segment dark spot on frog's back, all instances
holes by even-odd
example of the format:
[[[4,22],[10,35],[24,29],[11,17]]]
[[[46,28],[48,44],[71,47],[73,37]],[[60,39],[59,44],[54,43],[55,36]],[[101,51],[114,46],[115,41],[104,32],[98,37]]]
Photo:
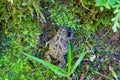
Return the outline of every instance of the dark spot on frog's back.
[[[55,43],[55,47],[58,47],[57,43],[56,45]]]
[[[57,42],[59,40],[59,36],[57,36]]]
[[[60,51],[62,48],[59,44]]]
[[[63,42],[63,38],[61,38],[60,41]]]

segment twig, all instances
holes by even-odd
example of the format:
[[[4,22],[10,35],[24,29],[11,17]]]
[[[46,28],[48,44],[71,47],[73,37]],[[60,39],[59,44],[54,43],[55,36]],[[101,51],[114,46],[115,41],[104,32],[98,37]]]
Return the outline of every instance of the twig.
[[[90,9],[85,6],[82,0],[80,0],[81,3],[84,8],[93,13],[97,13],[97,10],[96,12]]]
[[[111,30],[108,31],[102,36],[99,38],[101,39],[107,35],[110,31]]]
[[[113,79],[106,76],[92,69],[89,69],[96,73],[110,80],[114,80]]]

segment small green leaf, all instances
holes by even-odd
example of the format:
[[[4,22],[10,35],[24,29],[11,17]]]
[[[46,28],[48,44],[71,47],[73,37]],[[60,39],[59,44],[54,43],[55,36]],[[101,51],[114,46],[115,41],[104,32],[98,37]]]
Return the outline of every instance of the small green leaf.
[[[82,61],[86,54],[85,52],[85,48],[83,48],[83,50],[80,56],[79,57],[79,58],[74,65],[71,71],[71,75],[73,73],[78,66],[79,64],[80,66],[81,61]]]
[[[108,0],[108,4],[111,6],[114,6],[115,2],[117,1],[115,0]]]
[[[114,14],[116,14],[114,18],[112,18],[112,20],[114,23],[113,27],[112,28],[114,32],[117,32],[117,28],[120,28],[120,23],[119,25],[120,17],[120,10],[116,10],[115,9]]]
[[[100,0],[96,0],[96,4],[94,5],[99,6],[102,4]]]
[[[96,0],[96,4],[94,5],[99,6],[103,5],[106,1],[107,0]]]
[[[105,8],[110,9],[110,7],[108,3],[107,2],[103,4]]]

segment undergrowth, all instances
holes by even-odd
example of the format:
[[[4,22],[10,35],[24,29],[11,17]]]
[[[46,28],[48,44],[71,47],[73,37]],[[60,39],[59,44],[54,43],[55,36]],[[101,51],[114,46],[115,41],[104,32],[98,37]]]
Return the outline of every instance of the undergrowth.
[[[37,14],[34,9],[34,4],[31,4],[32,0],[31,1],[31,2],[26,1],[22,2],[18,0],[12,2],[12,0],[8,1],[9,0],[2,0],[0,4],[0,16],[1,14],[0,20],[0,24],[1,28],[0,33],[1,33],[0,43],[1,43],[0,50],[0,55],[1,53],[0,60],[0,68],[2,69],[0,73],[0,79],[8,79],[12,80],[21,79],[33,79],[29,77],[32,76],[31,72],[33,72],[30,67],[27,58],[26,58],[20,53],[24,52],[30,54],[32,54],[36,48],[37,44],[37,35],[41,34],[40,33],[40,26],[37,19],[34,18],[33,14],[35,13]],[[40,78],[39,76],[38,78]],[[36,2],[37,4],[37,1]],[[37,79],[37,76],[36,77]]]

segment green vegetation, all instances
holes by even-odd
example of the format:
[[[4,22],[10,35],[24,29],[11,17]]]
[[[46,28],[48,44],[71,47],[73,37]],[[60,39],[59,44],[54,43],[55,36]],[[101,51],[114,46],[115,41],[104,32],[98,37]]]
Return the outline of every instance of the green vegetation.
[[[103,11],[104,9],[104,7],[108,9],[114,8],[112,9],[114,9],[114,13],[115,15],[112,19],[112,20],[114,23],[113,27],[112,28],[114,32],[117,32],[117,28],[120,28],[120,22],[119,24],[120,20],[120,1],[116,0],[96,0],[96,6],[100,7],[100,10]]]
[[[69,70],[65,71],[59,67],[52,64],[41,59],[36,58],[30,55],[23,53],[25,55],[28,57],[29,57],[34,60],[40,62],[38,63],[42,63],[45,67],[46,66],[57,74],[61,76],[67,77],[69,79],[70,76],[75,70],[78,66],[79,64],[80,66],[80,63],[84,57],[85,55],[85,50],[84,48],[80,56],[79,57],[79,58],[73,66],[71,69],[71,65],[72,61],[71,58],[72,60],[71,56],[72,52],[71,54],[71,48],[69,40],[68,42],[68,69]]]
[[[67,9],[67,6],[60,4],[62,5],[56,4],[56,7],[55,5],[54,9],[49,10],[51,15],[51,19],[55,22],[55,24],[62,27],[67,26],[65,27],[70,27],[75,28],[80,26],[76,23],[78,23],[80,22],[80,20],[76,18],[74,14],[73,15],[71,11],[73,11],[71,9]]]
[[[41,27],[38,24],[38,20],[33,17],[34,8],[30,8],[35,5],[30,3],[33,3],[31,2],[25,1],[21,3],[21,1],[17,0],[13,2],[13,3],[8,0],[2,0],[0,4],[0,24],[1,28],[0,33],[0,66],[2,70],[1,69],[0,75],[0,79],[8,79],[12,80],[23,79],[30,79],[29,75],[30,76],[32,76],[31,72],[33,72],[31,69],[32,67],[29,66],[29,64],[28,60],[20,53],[24,52],[30,54],[32,54],[36,48],[37,43],[37,39],[36,39],[38,34],[40,34],[39,28]],[[37,1],[35,2],[34,0],[34,3],[37,3]],[[30,72],[28,72],[29,70]],[[27,71],[27,75],[26,73]],[[11,1],[13,0],[10,0]],[[33,78],[34,80],[34,77]]]
[[[119,32],[120,24],[120,0],[88,0],[90,1],[84,0],[78,0],[80,1],[74,0],[0,0],[0,80],[51,80],[61,80],[70,78],[73,79],[78,80],[82,77],[86,77],[86,80],[96,79],[101,80],[105,79],[105,80],[114,78],[117,80],[120,76],[120,67],[119,69],[120,63],[119,64],[120,57],[117,60],[112,57],[111,54],[119,54],[120,50],[119,46],[120,42]],[[44,47],[46,39],[42,39],[44,45],[40,45],[40,39],[37,38],[42,34],[46,34],[44,29],[49,28],[55,29],[61,27],[66,27],[70,29],[74,29],[74,39],[68,42],[68,53],[66,59],[67,63],[65,68],[61,68],[54,64],[45,61],[44,54],[46,50]],[[85,68],[86,64],[90,66],[90,67],[87,72]],[[92,58],[93,62],[89,60]],[[95,55],[95,58],[92,56]]]

